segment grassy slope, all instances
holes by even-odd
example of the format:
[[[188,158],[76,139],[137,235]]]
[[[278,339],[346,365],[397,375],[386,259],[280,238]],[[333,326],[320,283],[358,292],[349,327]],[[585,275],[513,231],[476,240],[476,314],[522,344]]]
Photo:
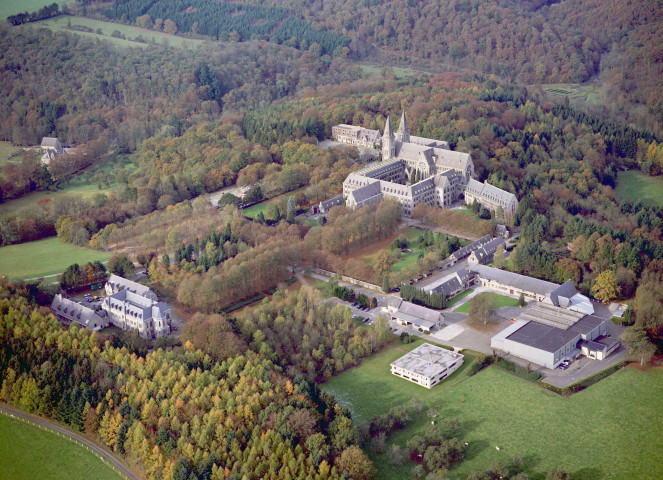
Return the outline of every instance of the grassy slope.
[[[0,215],[12,212],[17,212],[35,206],[39,200],[46,198],[54,199],[59,196],[74,195],[79,198],[91,198],[94,194],[102,192],[107,194],[111,189],[105,189],[99,190],[97,184],[88,184],[82,180],[78,181],[73,181],[61,189],[54,191],[42,191],[34,192],[19,198],[2,203],[0,203]]]
[[[460,300],[473,292],[475,290],[472,288],[470,288],[454,296],[447,301],[447,307],[451,307],[452,305],[456,303]]]
[[[462,369],[448,380],[430,390],[418,386],[390,374],[388,364],[404,353],[393,347],[367,360],[359,366],[331,379],[321,387],[334,394],[342,404],[350,407],[359,423],[366,423],[372,416],[386,412],[393,406],[407,404],[410,398],[416,397],[446,418],[459,418],[461,425],[460,437],[469,443],[466,461],[449,473],[449,479],[465,479],[471,471],[486,468],[496,460],[504,461],[517,453],[524,458],[529,472],[535,478],[556,467],[572,472],[574,480],[625,479],[653,479],[663,471],[663,438],[658,433],[663,426],[663,409],[658,401],[663,394],[663,368],[644,372],[629,368],[617,373],[569,399],[562,398],[500,370],[490,368],[460,383],[456,381],[466,375]],[[380,479],[411,478],[412,462],[406,462],[401,466],[390,465],[386,456],[372,456]],[[396,443],[404,447],[408,439],[428,428],[431,420],[422,414],[409,428],[390,436],[388,445]]]
[[[636,170],[631,170],[618,173],[616,193],[619,199],[629,198],[633,200],[641,200],[646,203],[663,207],[663,176],[652,177],[644,174]]]
[[[510,297],[505,296],[490,292],[486,292],[481,295],[488,295],[494,298],[496,303],[496,308],[499,308],[509,306],[518,306],[518,300]],[[457,312],[469,313],[470,309],[470,302],[468,301],[453,311]]]
[[[75,479],[119,480],[123,478],[102,462],[99,458],[82,447],[54,434],[26,424],[0,414],[0,480],[26,480],[33,479],[48,480]]]
[[[87,37],[107,40],[119,46],[132,47],[139,47],[149,45],[149,43],[142,43],[130,40],[140,35],[148,42],[154,41],[158,44],[165,42],[173,46],[179,46],[196,47],[207,42],[203,40],[186,38],[126,25],[81,17],[63,15],[38,22],[30,23],[33,25],[44,27],[57,31],[64,31],[77,33]],[[73,25],[81,25],[91,28],[96,32],[97,29],[101,29],[103,35],[90,32],[80,32],[67,29],[68,21]],[[125,40],[118,38],[111,37],[111,32],[117,30],[128,38]]]
[[[404,233],[407,239],[410,249],[412,249],[412,253],[406,253],[402,254],[397,262],[392,265],[391,271],[397,272],[404,268],[413,264],[417,261],[419,254],[422,250],[416,243],[417,239],[424,233],[423,230],[409,227],[404,230],[399,232],[399,236]],[[378,252],[364,257],[362,260],[370,265],[374,265]]]
[[[15,245],[11,245],[0,248],[0,275],[6,275],[10,278],[29,278],[54,274],[62,272],[70,265],[76,263],[80,265],[96,260],[104,261],[110,258],[110,253],[91,250],[63,243],[53,237],[46,239]]]
[[[37,11],[42,7],[53,3],[57,3],[62,6],[67,3],[67,0],[23,0],[19,1],[11,0],[0,0],[0,18],[4,21],[7,16],[14,15],[20,13]]]

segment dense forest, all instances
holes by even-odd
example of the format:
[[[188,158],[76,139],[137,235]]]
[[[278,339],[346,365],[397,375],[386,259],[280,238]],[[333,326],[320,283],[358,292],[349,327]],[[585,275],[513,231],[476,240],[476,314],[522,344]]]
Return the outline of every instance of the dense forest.
[[[351,454],[355,460],[370,463],[356,446],[358,435],[348,414],[301,377],[289,378],[281,368],[256,351],[214,359],[187,343],[184,349],[165,351],[160,349],[140,358],[126,349],[100,343],[96,335],[76,327],[65,329],[49,314],[28,303],[10,284],[1,286],[0,314],[0,399],[14,404],[28,412],[55,418],[97,439],[138,467],[148,478],[189,479],[258,478],[342,478],[334,463]],[[263,350],[259,335],[254,335],[253,347]]]
[[[0,26],[0,48],[3,52],[0,62],[0,138],[21,145],[37,145],[43,136],[57,136],[65,144],[83,144],[101,138],[107,138],[107,146],[118,152],[134,152],[144,139],[161,132],[167,135],[179,135],[191,125],[216,118],[222,111],[242,111],[266,106],[276,100],[322,84],[334,84],[360,76],[343,58],[326,63],[317,55],[271,44],[248,43],[203,45],[193,51],[155,45],[147,49],[118,49],[109,43],[93,41],[75,34],[54,33],[46,30]]]
[[[316,45],[317,54],[339,54],[341,48],[347,46],[348,40],[332,32],[318,30],[295,16],[294,12],[285,8],[235,2],[213,2],[201,0],[114,0],[112,6],[100,10],[101,15],[116,21],[128,21],[142,27],[160,30],[169,33],[181,32],[212,37],[217,40],[228,41],[267,40],[305,50]]]

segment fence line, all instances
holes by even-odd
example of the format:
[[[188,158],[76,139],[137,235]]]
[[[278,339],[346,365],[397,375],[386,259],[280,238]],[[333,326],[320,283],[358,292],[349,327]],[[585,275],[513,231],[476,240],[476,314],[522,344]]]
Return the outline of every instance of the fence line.
[[[60,437],[64,437],[78,445],[84,447],[95,455],[103,462],[114,470],[114,471],[127,480],[132,480],[114,465],[108,462],[106,458],[98,452],[89,448],[89,446],[73,437],[62,433],[56,430],[48,428],[33,421],[27,418],[13,414],[13,413],[0,409],[0,413],[1,413],[14,419],[17,419],[31,426],[41,428],[42,430],[57,434]]]

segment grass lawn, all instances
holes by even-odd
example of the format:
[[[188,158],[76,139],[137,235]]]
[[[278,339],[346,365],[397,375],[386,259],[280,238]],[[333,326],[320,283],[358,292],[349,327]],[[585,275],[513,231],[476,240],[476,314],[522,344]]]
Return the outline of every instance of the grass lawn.
[[[145,43],[137,42],[132,40],[140,35],[147,42],[153,42],[159,44],[166,43],[173,46],[182,47],[197,47],[207,42],[203,40],[187,38],[144,29],[133,26],[81,17],[65,15],[59,16],[29,24],[51,29],[55,31],[64,31],[77,33],[90,38],[103,39],[107,40],[117,45],[127,47],[138,47],[147,46],[151,43]],[[85,32],[72,30],[67,28],[69,21],[72,26],[77,25],[91,28],[94,32]],[[117,30],[127,38],[125,39],[111,37],[112,32]],[[96,33],[99,28],[103,34]]]
[[[471,288],[467,290],[458,294],[451,298],[447,301],[447,307],[451,307],[454,304],[474,291],[475,290]]]
[[[42,430],[15,419],[0,415],[0,480],[25,480],[32,479],[49,480],[74,479],[121,480],[123,477],[116,473],[98,457],[84,448],[51,432]]]
[[[425,231],[411,227],[405,229],[398,232],[398,236],[405,234],[409,247],[412,251],[412,253],[401,253],[398,261],[392,265],[391,270],[392,272],[396,272],[417,262],[419,254],[422,250],[416,243],[418,239]],[[363,257],[363,261],[370,265],[374,265],[378,252],[373,253],[373,254]]]
[[[510,297],[505,296],[491,292],[486,292],[481,294],[490,296],[495,299],[496,304],[496,308],[511,306],[518,306],[518,300]],[[464,313],[469,313],[470,309],[470,302],[468,301],[453,311]]]
[[[36,11],[45,6],[53,3],[57,3],[61,6],[67,3],[67,0],[23,0],[19,1],[5,0],[0,0],[0,16],[4,22],[7,16],[13,15],[24,12],[31,12]]]
[[[10,278],[30,278],[55,274],[63,272],[70,265],[76,263],[80,265],[96,260],[105,261],[111,257],[110,253],[92,250],[60,242],[56,237],[21,244],[5,246],[0,248],[0,275],[6,275]]]
[[[488,468],[495,460],[504,461],[517,454],[525,459],[525,469],[533,479],[543,479],[548,471],[556,467],[572,472],[574,480],[625,479],[657,479],[663,469],[663,438],[658,434],[663,425],[663,408],[658,400],[663,394],[663,369],[657,368],[645,372],[629,368],[618,372],[570,398],[559,397],[508,373],[491,367],[459,383],[472,359],[471,353],[466,354],[466,364],[449,379],[429,390],[391,375],[389,364],[412,347],[401,345],[382,352],[322,385],[323,389],[335,395],[340,404],[349,407],[358,423],[365,423],[375,415],[385,413],[394,406],[407,404],[410,398],[416,397],[445,418],[457,418],[461,425],[460,438],[469,443],[466,460],[447,474],[450,479],[465,479],[471,471]],[[399,480],[412,477],[411,472],[416,464],[406,461],[400,466],[389,465],[387,455],[371,455],[378,472],[375,478]],[[387,444],[404,446],[409,438],[426,430],[430,425],[430,419],[423,413],[411,426],[390,436]]]
[[[4,141],[0,141],[0,176],[1,174],[1,169],[7,162],[7,158],[13,153],[20,150],[22,148],[14,146],[11,142]]]
[[[561,97],[567,97],[571,103],[592,105],[600,103],[603,99],[603,95],[600,91],[600,85],[596,82],[589,82],[582,84],[557,84],[541,85],[541,89],[545,92]]]
[[[271,217],[269,217],[268,212],[269,206],[274,203],[280,203],[281,199],[285,198],[287,200],[291,196],[295,195],[299,191],[304,189],[304,187],[282,194],[272,198],[242,209],[240,213],[245,216],[249,218],[255,219],[257,217],[258,213],[262,211],[264,216],[266,220],[271,220]],[[287,212],[280,209],[280,214],[284,218]]]
[[[635,200],[640,200],[644,203],[663,207],[663,176],[652,177],[644,174],[636,169],[618,173],[617,181],[616,195],[621,200],[628,198]]]
[[[47,198],[53,199],[60,196],[74,195],[78,198],[91,198],[97,193],[108,193],[111,189],[105,189],[99,190],[97,184],[88,184],[82,180],[78,181],[73,180],[62,188],[55,191],[40,191],[34,192],[19,198],[0,203],[0,215],[12,212],[16,213],[22,210],[35,206],[39,200]]]

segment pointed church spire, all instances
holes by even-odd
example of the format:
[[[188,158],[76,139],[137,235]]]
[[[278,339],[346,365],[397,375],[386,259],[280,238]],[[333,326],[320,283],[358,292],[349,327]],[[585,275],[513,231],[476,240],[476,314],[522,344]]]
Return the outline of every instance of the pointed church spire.
[[[389,160],[395,156],[395,139],[393,131],[391,125],[390,121],[390,117],[388,116],[386,121],[385,128],[382,141],[382,152],[383,160]]]
[[[399,127],[396,137],[397,140],[401,142],[408,143],[410,142],[410,133],[405,114],[405,111],[403,110]]]

